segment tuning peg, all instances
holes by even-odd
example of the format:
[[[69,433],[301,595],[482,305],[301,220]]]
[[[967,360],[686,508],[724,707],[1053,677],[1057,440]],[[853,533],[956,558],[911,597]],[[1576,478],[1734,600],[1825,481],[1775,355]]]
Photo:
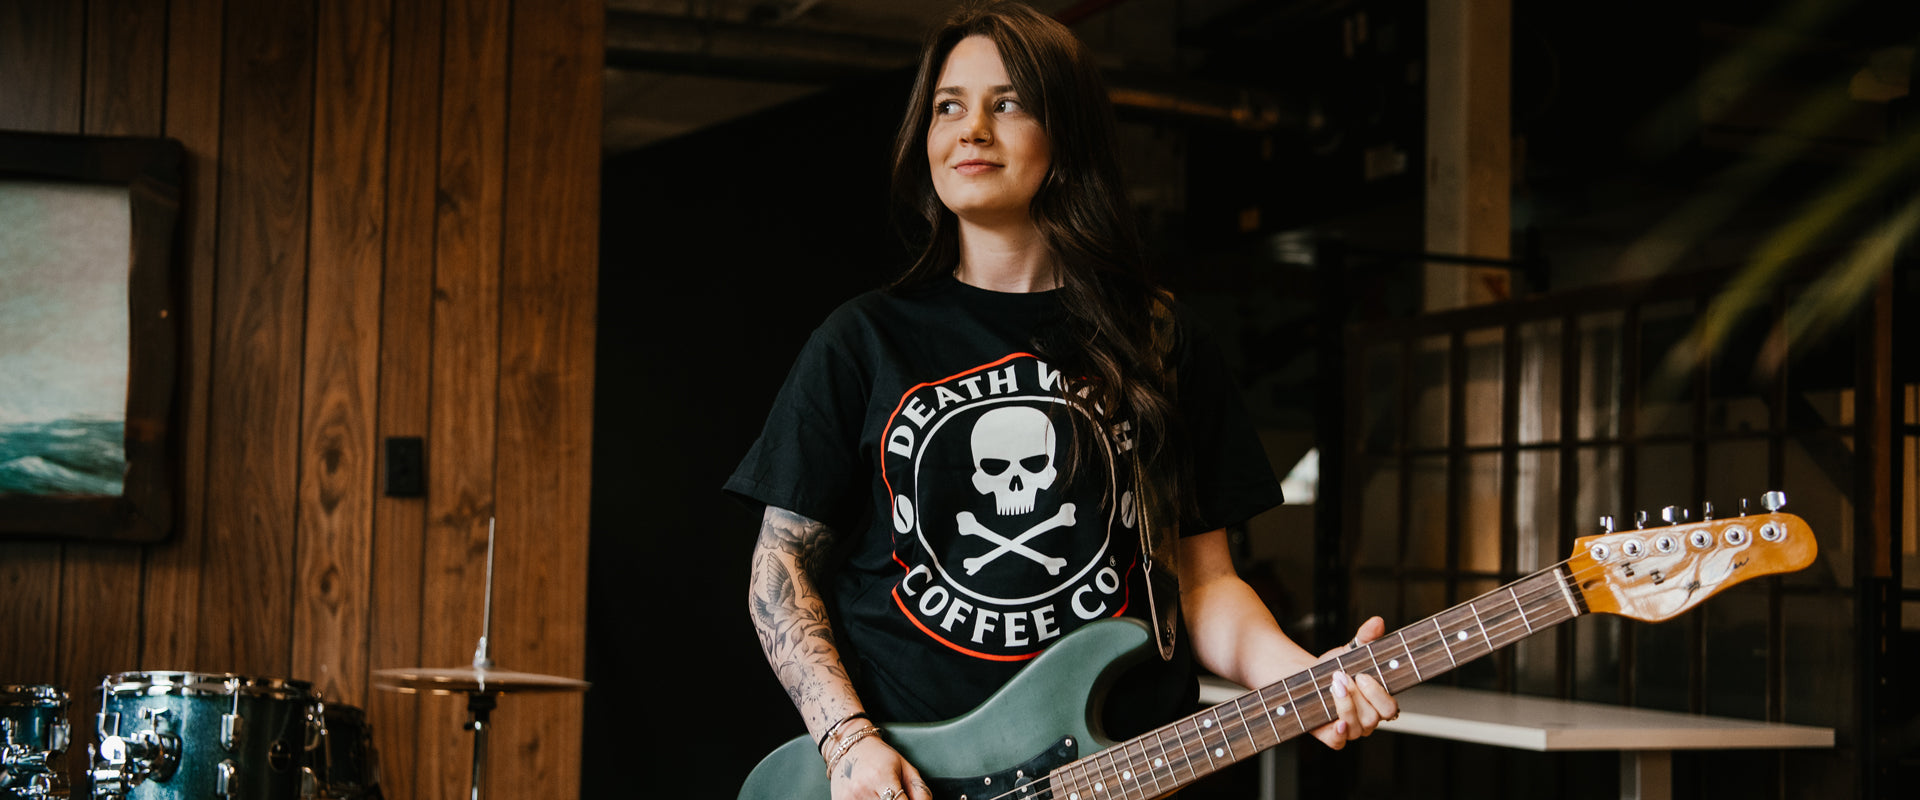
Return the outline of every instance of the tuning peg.
[[[1599,519],[1601,529],[1604,534],[1612,534],[1615,530],[1615,523],[1613,515],[1602,515]]]
[[[1707,501],[1703,503],[1703,521],[1710,521],[1713,519],[1714,509],[1713,505],[1711,501]]]
[[[1669,505],[1662,508],[1661,513],[1661,519],[1669,525],[1677,523],[1680,518],[1679,509],[1675,506]]]
[[[1648,513],[1643,510],[1636,512],[1635,518],[1636,528],[1640,529],[1644,529],[1648,518]]]
[[[1777,512],[1786,505],[1786,497],[1783,492],[1777,491],[1769,491],[1762,496],[1762,505],[1770,512]]]
[[[1748,499],[1743,497],[1740,501],[1740,516],[1744,517],[1748,515]]]

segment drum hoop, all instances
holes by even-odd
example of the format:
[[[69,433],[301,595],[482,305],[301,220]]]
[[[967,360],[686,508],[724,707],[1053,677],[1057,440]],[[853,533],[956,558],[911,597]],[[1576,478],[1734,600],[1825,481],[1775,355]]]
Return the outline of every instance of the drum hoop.
[[[52,685],[38,684],[0,684],[0,702],[19,705],[26,704],[41,707],[57,707],[67,705],[69,700],[67,693]]]
[[[175,671],[118,672],[106,677],[101,686],[115,696],[208,696],[223,697],[240,694],[278,699],[305,699],[311,697],[311,683],[271,677],[247,676],[231,673],[207,673]]]

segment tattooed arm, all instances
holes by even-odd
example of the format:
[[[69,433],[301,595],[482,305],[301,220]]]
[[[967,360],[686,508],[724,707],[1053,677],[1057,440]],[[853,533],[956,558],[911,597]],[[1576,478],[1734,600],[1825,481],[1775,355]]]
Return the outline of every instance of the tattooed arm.
[[[766,510],[753,555],[749,593],[750,614],[764,654],[816,741],[847,716],[863,710],[837,650],[819,583],[837,535],[824,524],[770,505]],[[931,800],[931,795],[915,769],[876,735],[860,739],[839,761],[829,778],[834,800],[857,800],[894,795],[920,800]],[[823,749],[823,757],[831,756],[843,739],[863,727],[866,720],[853,720],[839,728]]]

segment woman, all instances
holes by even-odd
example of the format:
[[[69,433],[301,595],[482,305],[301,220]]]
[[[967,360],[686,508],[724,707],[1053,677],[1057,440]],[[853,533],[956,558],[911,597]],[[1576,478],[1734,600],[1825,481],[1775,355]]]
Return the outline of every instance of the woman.
[[[1105,729],[1122,738],[1161,724],[1193,704],[1192,662],[1248,687],[1272,683],[1319,660],[1291,641],[1232,566],[1224,530],[1280,502],[1279,490],[1217,351],[1148,278],[1119,177],[1111,109],[1092,61],[1069,30],[1024,5],[1001,3],[961,10],[929,40],[894,150],[895,197],[927,224],[924,250],[899,281],[837,309],[811,337],[783,388],[761,436],[726,487],[766,507],[750,580],[750,610],[766,656],[820,745],[835,800],[931,796],[921,776],[874,729],[874,722],[947,720],[977,705],[1047,646],[1091,621],[1117,616],[1146,617],[1149,598],[1140,527],[1146,519],[1178,518],[1179,604],[1186,627],[1169,656],[1128,673],[1110,693]],[[1313,734],[1336,749],[1398,711],[1377,681],[1337,679],[1338,719]],[[1381,635],[1377,617],[1363,626],[1356,642]]]

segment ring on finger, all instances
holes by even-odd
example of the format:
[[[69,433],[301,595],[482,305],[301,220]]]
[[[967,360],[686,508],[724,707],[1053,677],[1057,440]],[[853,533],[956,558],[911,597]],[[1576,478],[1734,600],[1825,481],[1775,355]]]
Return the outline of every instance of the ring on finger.
[[[896,787],[888,787],[880,793],[881,800],[893,800],[901,794]]]

